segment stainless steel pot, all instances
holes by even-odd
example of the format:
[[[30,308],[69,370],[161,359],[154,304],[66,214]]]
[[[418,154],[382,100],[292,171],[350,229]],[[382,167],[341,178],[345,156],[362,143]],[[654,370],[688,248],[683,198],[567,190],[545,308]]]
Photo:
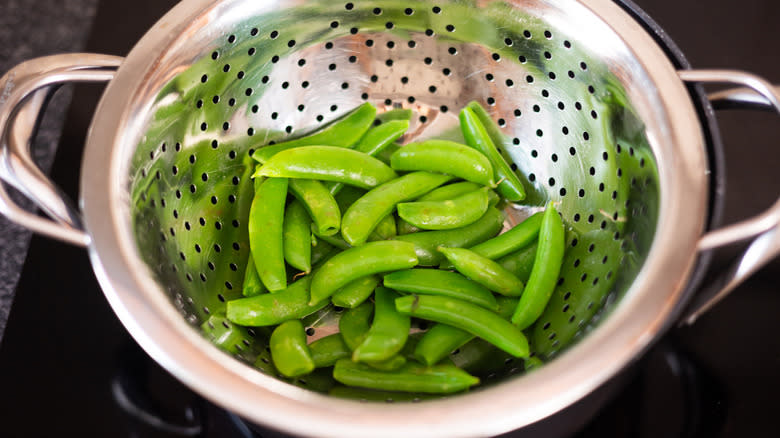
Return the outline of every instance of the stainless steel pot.
[[[328,436],[472,436],[497,434],[532,424],[583,398],[644,352],[682,305],[683,292],[700,253],[735,242],[754,238],[740,262],[695,305],[688,323],[779,252],[775,231],[780,213],[780,202],[761,216],[705,234],[709,163],[698,119],[684,83],[721,82],[747,87],[713,96],[720,101],[750,102],[780,110],[779,94],[767,82],[746,73],[731,71],[677,71],[649,35],[621,9],[607,0],[535,0],[502,2],[398,2],[211,1],[193,0],[183,2],[160,20],[125,58],[80,54],[43,58],[22,64],[1,78],[2,178],[34,200],[51,219],[20,210],[1,189],[2,213],[34,231],[87,248],[109,303],[132,335],[155,360],[201,394],[252,421],[297,434]],[[247,255],[241,228],[246,202],[240,198],[248,166],[241,159],[249,148],[315,128],[366,99],[388,108],[404,106],[416,111],[414,138],[445,135],[455,125],[457,109],[473,98],[485,103],[508,138],[503,150],[527,180],[533,206],[553,199],[572,228],[570,258],[551,310],[534,331],[535,344],[554,360],[534,373],[519,376],[510,365],[495,383],[467,394],[415,404],[374,404],[331,398],[275,379],[246,365],[242,350],[228,357],[200,334],[199,326],[234,294]],[[82,174],[80,209],[75,208],[34,166],[27,147],[46,95],[61,82],[110,80],[90,128]],[[568,307],[567,286],[575,283],[585,299]],[[603,261],[602,244],[622,255],[619,261]],[[528,213],[528,209],[510,209],[510,223]]]

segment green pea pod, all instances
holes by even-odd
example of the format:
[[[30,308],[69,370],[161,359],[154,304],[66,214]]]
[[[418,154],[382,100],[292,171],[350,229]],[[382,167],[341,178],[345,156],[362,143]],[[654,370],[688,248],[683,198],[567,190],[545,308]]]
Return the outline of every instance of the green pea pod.
[[[395,152],[401,148],[400,144],[393,143],[378,153],[375,157],[389,166],[391,157]]]
[[[398,108],[380,113],[376,115],[375,121],[379,121],[380,125],[393,121],[404,121],[409,122],[413,114],[412,110],[407,108]]]
[[[452,365],[439,365],[427,367],[412,363],[408,363],[396,371],[389,372],[379,371],[367,365],[353,362],[348,359],[340,359],[334,366],[333,375],[336,380],[346,385],[379,390],[430,393],[452,393],[462,391],[479,383],[479,379]]]
[[[437,266],[446,258],[436,250],[439,246],[452,247],[470,247],[491,238],[500,232],[503,226],[504,216],[500,211],[494,208],[489,208],[485,214],[476,222],[461,228],[450,230],[428,231],[397,236],[394,240],[413,243],[421,266]]]
[[[204,336],[221,349],[233,354],[240,353],[245,347],[245,342],[250,343],[255,339],[249,334],[246,328],[234,324],[224,316],[218,315],[211,315],[201,326]]]
[[[354,148],[354,150],[365,153],[371,156],[375,156],[386,147],[398,139],[408,130],[409,124],[408,120],[393,120],[371,128]],[[335,195],[343,189],[344,183],[330,183],[329,188],[330,192]]]
[[[347,310],[342,316],[339,321],[339,331],[345,343],[350,350],[350,352],[355,350],[363,341],[370,327],[371,320],[374,310],[374,304],[366,300],[365,302],[354,308]]]
[[[272,360],[277,370],[283,375],[289,377],[296,377],[307,374],[314,370],[315,366],[306,342],[306,334],[303,326],[300,320],[291,320],[283,323],[276,328],[272,333],[270,337],[269,344]]]
[[[414,350],[414,357],[423,363],[428,365],[432,365],[438,363],[452,352],[459,348],[476,337],[474,335],[464,330],[445,324],[436,324],[424,334],[417,344]],[[509,319],[516,308],[519,299],[501,296],[497,298],[498,306],[498,313],[502,318]]]
[[[416,199],[417,202],[434,201],[442,201],[451,200],[467,193],[472,192],[481,188],[480,184],[468,181],[461,181],[439,187]]]
[[[533,215],[511,229],[494,238],[470,248],[474,252],[484,257],[494,260],[522,248],[527,246],[537,240],[543,217],[543,213],[540,212]]]
[[[259,276],[267,289],[272,292],[280,291],[286,288],[287,282],[283,246],[283,226],[284,210],[287,194],[288,180],[283,178],[267,178],[256,191],[250,210],[248,229],[251,253]]]
[[[483,286],[466,278],[460,274],[448,271],[429,269],[410,269],[395,272],[385,275],[383,279],[384,286],[398,291],[423,294],[447,296],[470,302],[492,310],[497,309],[497,301],[491,292]]]
[[[255,267],[253,257],[250,255],[247,262],[242,289],[242,296],[249,297],[268,292],[260,278]]]
[[[305,146],[286,150],[276,154],[256,170],[254,176],[298,178],[340,182],[362,188],[372,188],[397,177],[396,173],[381,161],[366,154],[349,149],[330,146]]]
[[[322,261],[323,261],[332,255],[337,251],[337,248],[327,242],[321,240],[317,240],[315,245],[314,241],[313,243],[311,251],[311,262],[312,266],[316,265]]]
[[[339,207],[340,211],[344,212],[357,200],[364,195],[365,195],[366,191],[353,186],[344,186],[344,188],[338,193],[334,197]]]
[[[336,306],[348,308],[353,308],[359,305],[369,298],[376,288],[380,281],[380,277],[373,275],[363,277],[359,278],[347,284],[336,292],[331,298],[331,302]]]
[[[401,148],[391,156],[390,162],[393,169],[403,171],[426,171],[447,174],[483,185],[494,185],[493,168],[488,158],[477,150],[461,144],[446,140],[429,140],[419,143],[411,143]]]
[[[499,195],[494,192],[496,191],[490,190],[488,192],[488,206],[491,207],[496,207],[502,200]]]
[[[397,228],[397,235],[403,235],[415,233],[421,231],[420,229],[400,218],[396,218]]]
[[[312,275],[301,278],[286,289],[272,294],[265,294],[252,297],[228,301],[226,305],[226,316],[232,322],[244,326],[267,326],[276,325],[291,319],[300,319],[321,309],[328,304],[328,300],[323,300],[313,305],[309,305],[310,293],[310,287],[312,280]]]
[[[329,367],[334,365],[337,360],[350,357],[351,352],[345,343],[340,333],[335,333],[319,339],[308,345],[315,368]]]
[[[539,358],[535,356],[532,356],[525,360],[524,364],[524,368],[525,372],[528,372],[534,369],[537,369],[543,365],[543,361]]]
[[[370,329],[363,342],[353,351],[352,360],[358,362],[377,362],[389,359],[401,350],[408,337],[410,326],[410,319],[408,315],[401,314],[396,311],[394,300],[400,295],[389,289],[380,286],[375,292],[375,303],[374,318]]]
[[[489,160],[493,167],[495,178],[499,183],[497,189],[499,194],[510,201],[516,202],[525,199],[526,194],[522,184],[501,155],[485,129],[483,123],[475,113],[473,109],[466,107],[461,111],[460,116],[461,129],[468,145],[484,154]]]
[[[495,292],[507,296],[521,296],[524,286],[522,282],[510,272],[497,263],[487,258],[481,256],[468,249],[460,248],[450,248],[440,247],[438,250],[443,253],[448,260],[452,263],[457,270],[469,278]]]
[[[553,204],[549,203],[543,217],[539,235],[539,241],[534,263],[528,282],[528,286],[523,294],[511,321],[522,330],[529,327],[543,312],[557,283],[562,264],[565,246],[564,240],[565,232],[561,218]]]
[[[293,201],[287,208],[284,219],[283,228],[283,243],[284,257],[289,265],[308,274],[311,270],[312,260],[311,254],[312,250],[311,241],[311,220],[303,205],[297,201]]]
[[[351,248],[350,244],[346,242],[340,234],[336,234],[329,236],[318,234],[316,227],[312,226],[312,232],[316,237],[317,239],[325,242],[336,248],[344,250]]]
[[[293,140],[269,146],[262,147],[255,151],[252,157],[261,163],[265,163],[272,157],[279,152],[298,147],[316,145],[324,145],[344,147],[349,147],[357,143],[364,134],[371,126],[376,115],[376,109],[369,103],[365,103],[340,120],[313,134]]]
[[[375,369],[383,371],[392,371],[396,370],[400,368],[407,363],[407,359],[403,356],[398,354],[387,359],[382,361],[370,362],[365,362],[366,364]]]
[[[492,260],[496,260],[504,256],[527,246],[535,242],[538,238],[539,229],[541,225],[543,213],[541,212],[533,215],[504,233],[470,248],[470,250],[477,254]],[[441,269],[453,269],[452,264],[447,262],[440,265]]]
[[[354,202],[345,212],[342,223],[342,235],[350,245],[359,245],[365,242],[372,231],[383,218],[392,213],[398,203],[415,198],[450,180],[450,176],[425,172],[414,172],[388,182],[376,187]]]
[[[339,289],[355,279],[369,275],[378,273],[410,268],[417,265],[418,261],[414,250],[414,246],[406,242],[388,241],[369,242],[362,246],[350,248],[336,255],[323,265],[321,269],[313,275],[311,290],[311,302],[316,303],[329,297]]]
[[[434,230],[440,230],[460,228],[476,221],[487,211],[489,198],[488,193],[489,188],[485,187],[450,200],[400,203],[397,205],[398,215],[407,222],[421,229]]]
[[[529,346],[525,335],[516,327],[496,313],[465,301],[447,297],[418,295],[411,295],[395,299],[396,309],[401,313],[453,326],[461,329],[483,339],[515,357],[529,357]]]
[[[538,246],[537,242],[527,247],[509,254],[498,259],[497,262],[503,267],[514,274],[520,280],[527,283],[530,276]]]
[[[319,181],[307,179],[289,179],[289,190],[303,205],[311,218],[313,223],[317,230],[318,235],[330,236],[335,234],[339,231],[341,222],[341,213],[337,203],[334,198],[324,185]]]
[[[397,235],[396,223],[394,215],[391,213],[380,220],[380,221],[374,229],[369,236],[368,241],[388,240]]]
[[[455,365],[468,372],[477,375],[506,374],[508,366],[512,363],[518,363],[516,358],[497,348],[493,345],[479,338],[474,338],[459,348],[457,352],[453,352],[448,358],[452,360]]]

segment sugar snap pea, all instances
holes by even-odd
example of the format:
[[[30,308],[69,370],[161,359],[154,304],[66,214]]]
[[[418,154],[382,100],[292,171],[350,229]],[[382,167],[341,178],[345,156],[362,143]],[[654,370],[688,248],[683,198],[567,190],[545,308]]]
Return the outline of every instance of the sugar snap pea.
[[[389,166],[391,156],[402,147],[396,143],[392,143],[377,154],[376,157],[378,159]]]
[[[458,367],[470,373],[478,375],[505,374],[507,370],[507,366],[513,362],[517,363],[513,356],[497,348],[493,345],[479,338],[474,338],[460,347],[456,354],[452,354],[448,357]]]
[[[389,214],[382,218],[369,236],[367,240],[369,241],[386,240],[391,238],[397,235],[396,223],[395,218],[393,214]]]
[[[474,246],[469,249],[477,254],[492,260],[496,260],[510,253],[527,246],[536,241],[538,237],[539,229],[541,225],[543,213],[541,212],[533,215],[509,230],[491,239]],[[440,268],[445,269],[451,269],[454,267],[449,262],[441,264]]]
[[[453,326],[461,329],[483,339],[515,357],[529,357],[529,346],[525,335],[516,327],[496,313],[465,301],[447,297],[418,295],[410,295],[395,299],[396,309],[401,313]]]
[[[340,333],[335,333],[319,339],[308,345],[315,368],[319,368],[333,366],[337,360],[350,357],[351,352],[345,343]]]
[[[332,246],[343,250],[351,248],[351,245],[344,240],[340,233],[328,236],[319,234],[317,228],[313,226],[311,230],[315,237],[320,241],[324,241]]]
[[[278,153],[256,169],[254,176],[259,176],[316,179],[316,180],[341,182],[363,188],[372,188],[397,177],[396,173],[389,167],[377,159],[366,154],[349,149],[330,146],[306,146],[286,150]]]
[[[311,288],[311,303],[316,303],[329,297],[339,289],[355,279],[369,275],[378,273],[410,268],[417,265],[418,261],[413,245],[406,242],[390,241],[368,242],[361,246],[348,249],[336,255],[326,262],[318,272],[314,273]]]
[[[364,362],[371,367],[378,370],[385,371],[392,371],[396,370],[400,368],[407,363],[407,359],[403,356],[399,354],[396,354],[387,359],[382,361]]]
[[[248,228],[250,244],[250,248],[257,272],[266,288],[272,292],[283,290],[287,287],[286,271],[284,262],[283,241],[283,226],[284,210],[287,194],[288,180],[284,178],[267,178],[256,191],[250,210]]]
[[[397,108],[380,113],[379,112],[376,116],[375,122],[379,122],[380,124],[384,124],[393,121],[405,121],[409,122],[413,114],[412,110],[407,108]]]
[[[441,201],[450,200],[479,189],[483,186],[476,183],[468,181],[461,181],[439,187],[416,199],[417,202],[430,201]]]
[[[382,150],[397,140],[408,130],[409,124],[409,120],[392,120],[372,128],[365,134],[354,148],[357,151],[365,153],[369,155],[374,156]]]
[[[347,310],[339,320],[339,330],[345,343],[350,350],[350,355],[363,341],[370,327],[372,317],[374,310],[374,304],[368,301],[365,301],[357,307]]]
[[[352,281],[340,289],[331,297],[331,301],[334,305],[347,308],[354,308],[369,298],[374,291],[381,280],[379,276],[375,275],[369,275]]]
[[[316,242],[312,239],[311,259],[311,263],[313,266],[333,255],[337,248],[327,242],[318,239]]]
[[[222,315],[211,315],[201,326],[204,334],[211,342],[221,349],[233,354],[239,353],[245,346],[244,341],[251,343],[254,338],[248,333],[247,329],[233,323]]]
[[[402,219],[399,216],[396,220],[397,226],[397,235],[403,235],[408,234],[415,233],[420,231],[420,229]]]
[[[493,310],[497,309],[497,301],[491,292],[483,286],[466,278],[458,273],[433,269],[417,269],[402,270],[387,274],[383,278],[384,286],[398,291],[414,293],[447,296],[464,300],[484,307]]]
[[[452,393],[462,391],[479,383],[479,379],[452,365],[438,365],[427,367],[412,363],[408,363],[396,371],[386,372],[377,370],[367,365],[353,362],[348,359],[340,359],[334,366],[333,375],[336,380],[346,385],[379,390],[430,393]]]
[[[541,225],[543,213],[536,213],[504,233],[494,238],[474,246],[470,250],[484,257],[494,260],[521,248],[529,245],[537,239]]]
[[[335,234],[339,231],[341,222],[341,213],[337,203],[332,195],[322,183],[316,180],[306,179],[298,179],[294,178],[289,180],[289,189],[293,194],[305,208],[318,232],[318,235],[330,236]]]
[[[486,131],[483,123],[480,118],[471,107],[466,107],[460,113],[460,121],[463,134],[467,144],[485,155],[489,160],[493,168],[496,180],[500,181],[497,190],[502,196],[510,201],[516,202],[525,199],[525,191],[522,184],[504,159],[497,150],[495,145]]]
[[[511,253],[496,260],[499,264],[510,272],[512,272],[519,279],[524,282],[527,282],[530,276],[538,246],[536,242],[527,247]]]
[[[354,148],[354,150],[365,153],[371,156],[375,156],[386,147],[398,139],[405,133],[409,126],[408,120],[393,120],[371,128]],[[344,188],[344,183],[329,183],[329,189],[332,194],[337,194]]]
[[[543,312],[557,283],[561,268],[564,252],[564,236],[565,232],[561,218],[553,204],[549,203],[543,217],[538,239],[538,246],[533,267],[528,282],[528,286],[523,294],[511,321],[522,330],[529,327]]]
[[[256,270],[253,257],[250,255],[247,262],[242,289],[242,295],[245,297],[249,297],[268,292],[264,286]]]
[[[414,350],[414,357],[423,363],[429,365],[438,363],[452,352],[476,337],[474,335],[464,330],[445,324],[438,323],[428,330],[422,337],[417,344]],[[502,318],[509,319],[516,308],[519,299],[515,298],[499,296],[497,299],[497,312]]]
[[[447,174],[483,185],[493,185],[494,172],[490,160],[479,151],[461,144],[446,140],[429,140],[419,143],[411,143],[401,148],[391,156],[391,167],[396,170],[405,171],[427,171]]]
[[[503,226],[504,216],[500,211],[494,208],[489,208],[485,214],[476,222],[461,228],[450,230],[428,231],[402,235],[395,237],[394,240],[414,243],[420,266],[437,266],[446,258],[436,250],[440,246],[451,247],[470,247],[486,240],[498,234]]]
[[[457,270],[469,278],[495,292],[507,296],[519,296],[523,291],[524,286],[522,282],[510,272],[497,263],[485,257],[479,255],[470,250],[462,248],[451,248],[439,247],[438,249],[454,266]]]
[[[421,229],[434,230],[443,230],[463,227],[476,221],[487,211],[489,198],[488,193],[488,187],[464,194],[451,200],[435,201],[421,201],[401,203],[397,204],[398,215],[407,222]]]
[[[310,288],[313,276],[309,275],[301,278],[285,289],[276,293],[258,295],[253,297],[231,300],[226,303],[226,314],[228,319],[235,324],[258,327],[276,325],[288,320],[302,318],[323,308],[328,304],[328,300],[324,300],[309,306]]]
[[[426,172],[413,172],[385,183],[371,190],[352,204],[344,214],[342,222],[342,235],[346,241],[352,245],[359,245],[365,242],[372,231],[383,218],[391,213],[399,202],[415,198],[450,180],[450,176]]]
[[[357,143],[372,124],[376,114],[376,108],[369,103],[365,103],[341,119],[334,122],[327,127],[313,134],[289,141],[259,148],[252,156],[255,160],[264,163],[278,152],[297,147],[315,145],[325,145],[345,147],[349,147]]]
[[[306,342],[306,334],[303,326],[300,320],[291,320],[283,323],[276,328],[272,333],[270,337],[269,344],[272,360],[277,370],[282,374],[288,377],[296,377],[307,374],[314,370],[315,366]]]
[[[353,351],[352,360],[358,362],[377,362],[389,359],[401,350],[408,337],[410,326],[410,319],[408,315],[398,313],[395,308],[395,299],[399,296],[396,292],[384,287],[378,287],[375,292],[375,303],[374,318],[370,328],[362,343]]]
[[[335,199],[339,207],[340,211],[345,212],[356,200],[365,195],[366,191],[362,189],[352,186],[344,186],[344,188],[338,193],[334,195],[334,199]]]
[[[283,243],[284,257],[289,265],[308,274],[311,270],[312,260],[311,254],[312,250],[311,241],[311,220],[309,215],[302,204],[296,200],[289,204],[285,213],[283,228]]]

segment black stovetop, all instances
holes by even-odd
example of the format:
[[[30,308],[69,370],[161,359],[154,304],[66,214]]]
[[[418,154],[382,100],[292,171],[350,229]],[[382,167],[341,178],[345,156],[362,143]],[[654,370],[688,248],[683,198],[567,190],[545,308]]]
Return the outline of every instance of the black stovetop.
[[[96,281],[85,251],[36,236],[32,240],[0,351],[0,436],[206,436],[245,436],[248,432],[234,417],[192,393],[155,364],[129,336],[110,309]],[[780,293],[777,280],[780,264],[776,261],[756,275],[692,327],[673,329],[638,365],[630,381],[578,436],[585,437],[730,437],[777,435],[775,416],[780,392]],[[780,81],[780,67],[773,49],[780,41],[776,25],[780,10],[775,1],[745,0],[737,12],[730,1],[710,1],[711,9],[701,10],[699,1],[679,0],[665,6],[647,0],[638,2],[675,37],[694,65],[745,67]],[[780,190],[771,166],[780,161],[780,149],[774,147],[780,130],[776,119],[765,115],[725,113],[721,118],[729,170],[729,187],[725,221],[734,220],[769,205]],[[88,50],[124,55],[147,28],[175,2],[148,0],[130,2],[101,1]],[[93,86],[77,86],[53,170],[53,178],[75,198],[84,134],[101,89]],[[715,270],[723,267],[734,251],[726,251],[715,258]],[[724,35],[716,31],[721,24],[729,26]]]

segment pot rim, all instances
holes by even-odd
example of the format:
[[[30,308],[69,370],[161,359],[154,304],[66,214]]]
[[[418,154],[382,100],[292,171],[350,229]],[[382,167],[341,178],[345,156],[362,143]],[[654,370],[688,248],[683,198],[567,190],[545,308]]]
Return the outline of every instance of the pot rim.
[[[645,108],[658,106],[655,114],[641,114],[659,164],[660,210],[656,234],[647,258],[634,283],[604,321],[562,355],[534,373],[456,397],[413,404],[368,404],[338,399],[306,391],[257,372],[215,348],[185,321],[150,275],[135,246],[126,198],[126,156],[134,149],[143,126],[143,103],[153,99],[138,92],[160,59],[173,53],[190,28],[218,15],[240,0],[231,0],[216,4],[210,0],[185,0],[164,16],[133,48],[102,97],[91,126],[85,150],[83,169],[108,169],[105,172],[82,172],[80,201],[86,228],[92,239],[89,254],[98,279],[113,310],[137,342],[170,373],[207,398],[253,422],[297,434],[341,437],[419,435],[449,437],[494,435],[517,429],[549,416],[584,397],[642,354],[667,326],[667,321],[679,304],[698,255],[696,248],[707,218],[707,156],[699,120],[690,97],[669,59],[640,25],[610,0],[537,0],[549,8],[587,15],[589,20],[602,19],[624,43],[626,60],[637,59],[642,71],[627,71],[622,74],[640,74],[648,80],[642,100]]]

